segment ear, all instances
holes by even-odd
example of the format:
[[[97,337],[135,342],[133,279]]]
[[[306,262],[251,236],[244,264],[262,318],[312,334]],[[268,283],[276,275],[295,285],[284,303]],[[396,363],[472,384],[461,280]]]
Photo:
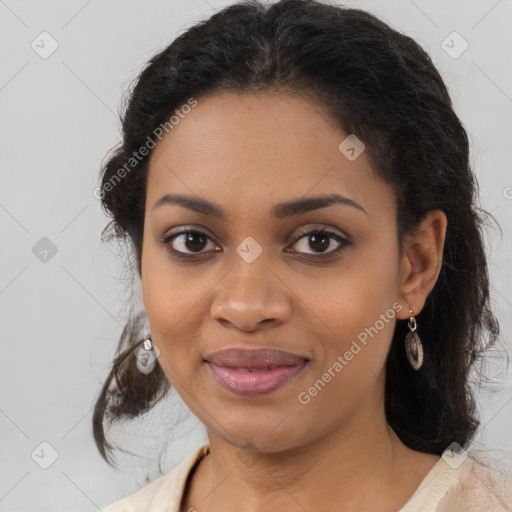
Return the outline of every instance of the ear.
[[[403,307],[397,314],[397,318],[404,319],[410,317],[409,306],[413,311],[413,315],[417,315],[423,308],[428,295],[435,286],[442,265],[444,244],[447,225],[447,216],[440,210],[431,210],[425,214],[415,234],[407,238],[404,242],[403,256],[400,265],[400,281],[399,300]]]

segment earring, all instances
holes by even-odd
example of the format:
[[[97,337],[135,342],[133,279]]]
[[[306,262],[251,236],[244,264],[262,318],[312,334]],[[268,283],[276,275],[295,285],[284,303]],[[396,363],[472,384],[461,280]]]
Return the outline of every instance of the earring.
[[[155,352],[155,348],[151,339],[147,317],[144,324],[144,338],[139,342],[135,352],[136,362],[136,366],[139,372],[146,375],[150,374],[154,370],[158,353]]]
[[[416,331],[417,326],[415,318],[414,318],[412,309],[409,309],[411,315],[409,319],[408,324],[410,331],[405,338],[405,346],[408,359],[411,365],[415,370],[419,370],[423,363],[423,347],[420,339]]]

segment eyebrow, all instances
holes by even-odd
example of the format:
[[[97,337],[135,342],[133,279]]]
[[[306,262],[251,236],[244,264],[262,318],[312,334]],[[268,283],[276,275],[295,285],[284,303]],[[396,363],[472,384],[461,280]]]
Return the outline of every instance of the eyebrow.
[[[358,203],[347,197],[337,194],[331,194],[315,197],[292,200],[278,204],[272,207],[271,212],[275,218],[280,219],[309,212],[315,210],[327,207],[334,204],[339,204],[355,208],[368,215],[365,209]],[[226,212],[218,205],[202,198],[181,194],[166,194],[159,199],[152,207],[152,212],[166,204],[175,204],[204,215],[212,216],[220,219],[226,221],[227,217]]]

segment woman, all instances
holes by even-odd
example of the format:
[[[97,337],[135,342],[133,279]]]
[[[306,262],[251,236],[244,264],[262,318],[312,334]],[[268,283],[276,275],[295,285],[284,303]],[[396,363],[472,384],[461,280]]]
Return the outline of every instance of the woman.
[[[486,212],[474,206],[477,182],[468,162],[468,138],[453,109],[446,87],[427,54],[415,42],[364,11],[304,0],[284,0],[271,4],[245,2],[232,5],[186,31],[147,64],[134,86],[123,121],[123,142],[103,168],[100,195],[116,235],[130,240],[141,285],[144,311],[126,326],[118,347],[118,355],[97,402],[93,420],[95,440],[104,459],[111,463],[102,423],[145,413],[173,388],[205,426],[209,442],[193,451],[175,468],[132,495],[107,507],[106,512],[171,510],[175,511],[398,511],[508,510],[512,505],[509,474],[488,468],[468,450],[479,426],[468,373],[496,341],[500,329],[489,305],[488,269],[480,225]]]

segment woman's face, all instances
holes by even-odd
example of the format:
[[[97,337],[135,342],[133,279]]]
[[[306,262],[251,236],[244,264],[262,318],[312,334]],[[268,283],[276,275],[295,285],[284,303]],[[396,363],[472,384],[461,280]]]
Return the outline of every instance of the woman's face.
[[[143,301],[161,366],[174,388],[212,435],[240,447],[249,443],[269,452],[293,448],[342,428],[348,434],[383,413],[384,366],[397,318],[408,318],[406,302],[402,300],[396,229],[395,193],[382,181],[374,178],[363,147],[329,122],[313,104],[298,96],[275,93],[242,96],[223,92],[199,101],[154,149],[149,168],[142,260]],[[213,352],[232,347],[251,349],[269,347],[307,358],[307,364],[249,373],[245,370],[217,369],[230,382],[239,383],[235,390],[219,383],[206,359]],[[206,205],[192,209],[172,201],[157,202],[167,194],[188,196],[192,201],[214,203],[216,215]],[[334,195],[347,198],[346,202],[312,204],[311,199]],[[281,375],[289,376],[278,388],[268,390],[265,384]],[[306,201],[307,208],[278,207]],[[180,231],[185,232],[164,244],[162,240]],[[316,228],[325,233],[307,234]]]

